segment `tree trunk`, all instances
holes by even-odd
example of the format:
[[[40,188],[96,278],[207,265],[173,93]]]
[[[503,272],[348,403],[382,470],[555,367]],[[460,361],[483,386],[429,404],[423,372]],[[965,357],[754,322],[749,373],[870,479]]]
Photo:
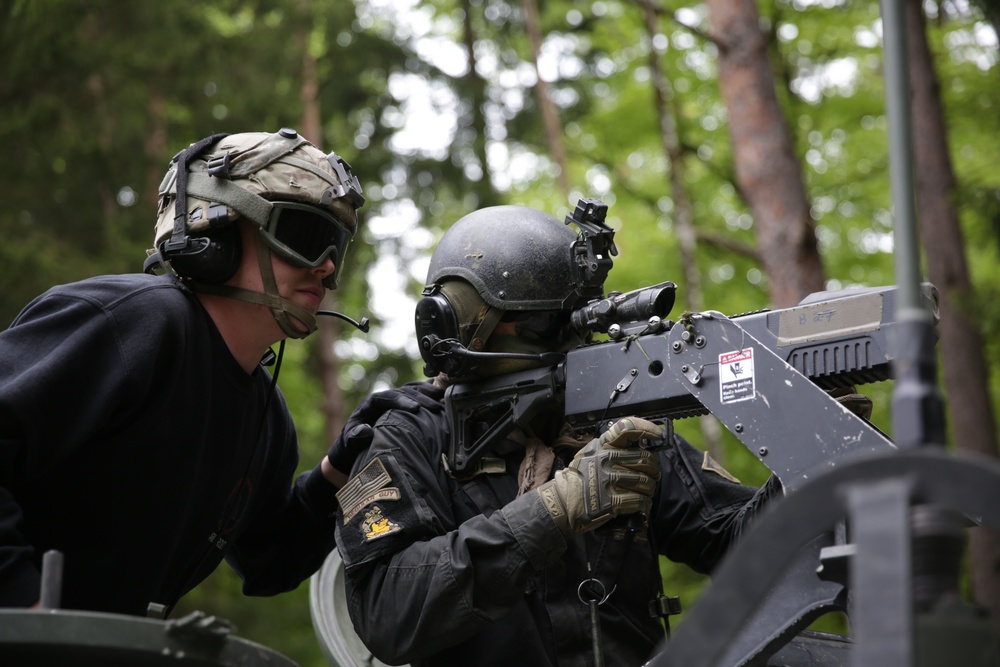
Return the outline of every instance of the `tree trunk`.
[[[487,131],[485,114],[486,96],[486,84],[477,70],[477,56],[475,51],[476,33],[473,24],[473,3],[469,0],[462,0],[461,6],[465,17],[464,23],[463,40],[468,53],[469,70],[464,80],[470,96],[470,124],[473,131],[473,151],[480,165],[482,174],[478,181],[474,180],[468,186],[477,195],[479,208],[499,204],[492,182],[487,153]]]
[[[964,241],[958,213],[953,203],[956,183],[947,143],[947,128],[941,104],[939,83],[926,37],[925,19],[919,0],[907,0],[907,46],[910,78],[916,193],[923,247],[934,251],[925,253],[929,278],[940,291],[940,321],[938,326],[945,393],[948,399],[952,435],[958,449],[997,458],[996,425],[988,392],[989,382],[981,335],[976,324],[975,299],[964,251]],[[1000,535],[986,527],[970,530],[970,563],[974,599],[992,612],[996,627],[1000,632]]]
[[[795,154],[793,142],[775,92],[773,71],[768,59],[765,35],[760,29],[757,9],[754,0],[707,0],[712,37],[718,47],[719,78],[722,95],[727,109],[737,180],[755,219],[758,247],[769,282],[773,306],[780,308],[795,305],[806,295],[823,289],[825,280],[799,161]]]
[[[318,329],[312,340],[318,362],[321,383],[324,394],[323,410],[325,414],[327,443],[332,442],[341,431],[345,418],[343,413],[344,397],[338,381],[339,371],[339,362],[334,353],[334,343],[342,331],[338,319],[327,317],[318,318]],[[308,19],[310,11],[308,1],[302,1],[299,6],[301,14],[298,26],[298,43],[302,49],[302,73],[300,100],[302,104],[301,135],[322,150],[329,150],[324,146],[319,97],[319,87],[316,58],[309,50],[311,23]],[[333,309],[333,294],[327,292],[320,309]]]
[[[150,89],[147,108],[150,130],[145,142],[144,148],[150,167],[146,175],[144,191],[148,196],[148,201],[142,202],[144,206],[155,211],[157,206],[159,185],[163,177],[162,156],[168,153],[166,113],[167,104],[164,94],[158,89]]]
[[[670,190],[672,195],[674,215],[674,231],[677,237],[683,278],[680,288],[689,310],[698,312],[704,309],[699,270],[695,253],[696,235],[693,210],[689,193],[684,180],[685,168],[684,153],[677,129],[676,109],[671,103],[672,97],[668,80],[661,66],[659,55],[653,45],[653,39],[657,32],[658,22],[657,11],[648,0],[642,2],[642,6],[650,49],[649,60],[652,77],[655,108],[658,116],[662,147],[669,161]],[[716,460],[724,463],[722,440],[722,430],[717,419],[709,414],[698,418],[706,448]]]
[[[537,82],[535,87],[537,99],[541,113],[549,149],[550,156],[555,163],[559,170],[557,181],[564,199],[568,201],[569,195],[569,187],[565,152],[562,140],[562,131],[557,110],[549,97],[548,84],[544,81],[538,68],[538,60],[542,41],[539,20],[538,8],[536,0],[522,0],[525,14],[525,26],[530,40],[532,55],[532,61],[535,67]]]

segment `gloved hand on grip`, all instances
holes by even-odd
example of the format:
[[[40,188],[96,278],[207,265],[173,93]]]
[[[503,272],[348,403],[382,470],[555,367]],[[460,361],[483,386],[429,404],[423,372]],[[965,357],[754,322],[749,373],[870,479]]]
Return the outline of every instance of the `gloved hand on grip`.
[[[368,448],[373,438],[372,426],[385,413],[393,409],[416,412],[422,409],[438,412],[444,409],[443,397],[444,390],[427,381],[417,381],[404,384],[400,387],[373,393],[362,400],[346,422],[340,434],[333,442],[328,452],[327,457],[331,465],[337,470],[345,474],[349,474],[356,458]]]
[[[653,495],[660,475],[659,460],[653,451],[639,447],[638,441],[645,439],[658,442],[665,436],[663,430],[655,424],[641,418],[631,417],[620,420],[599,437],[592,440],[578,452],[567,468],[558,471],[553,478],[537,489],[547,509],[564,535],[578,534],[595,529],[616,517],[639,513],[649,514]]]

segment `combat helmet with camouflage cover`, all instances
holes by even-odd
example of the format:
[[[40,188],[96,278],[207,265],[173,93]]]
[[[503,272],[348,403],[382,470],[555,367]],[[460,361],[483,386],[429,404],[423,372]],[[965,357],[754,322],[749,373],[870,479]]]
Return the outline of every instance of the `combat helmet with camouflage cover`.
[[[347,162],[333,152],[325,154],[293,130],[285,128],[276,133],[260,132],[212,135],[176,154],[159,188],[159,204],[153,247],[144,267],[148,270],[157,265],[168,267],[198,290],[250,301],[269,307],[284,332],[291,337],[304,337],[317,328],[312,314],[277,295],[268,249],[294,265],[314,268],[330,257],[336,268],[323,282],[329,290],[337,286],[347,248],[358,227],[357,209],[365,203],[360,184]],[[257,226],[257,253],[265,288],[262,294],[222,284],[234,274],[242,251],[234,221],[245,219]],[[305,330],[288,320],[288,314],[305,325]]]

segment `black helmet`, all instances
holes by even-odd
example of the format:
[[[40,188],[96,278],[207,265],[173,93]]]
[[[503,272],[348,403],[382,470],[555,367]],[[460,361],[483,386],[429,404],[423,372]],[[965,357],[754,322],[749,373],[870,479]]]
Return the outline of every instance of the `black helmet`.
[[[528,207],[507,205],[480,209],[461,218],[448,230],[435,249],[430,262],[426,285],[440,284],[451,278],[459,278],[471,283],[490,306],[504,310],[557,310],[572,309],[582,297],[573,247],[579,240],[577,233],[551,215]]]
[[[567,325],[570,312],[591,300],[603,296],[603,282],[611,264],[609,256],[595,259],[592,222],[578,219],[583,208],[567,219],[581,225],[580,235],[551,215],[528,207],[506,205],[480,209],[461,218],[446,232],[433,253],[422,298],[416,307],[416,330],[428,376],[441,371],[454,375],[470,370],[468,351],[480,352],[501,318],[509,318],[511,311],[564,312]],[[606,232],[610,254],[614,254],[610,228],[603,226],[604,205],[596,200],[581,200],[592,215],[596,207],[600,216],[598,222]],[[558,348],[560,340],[550,340]]]

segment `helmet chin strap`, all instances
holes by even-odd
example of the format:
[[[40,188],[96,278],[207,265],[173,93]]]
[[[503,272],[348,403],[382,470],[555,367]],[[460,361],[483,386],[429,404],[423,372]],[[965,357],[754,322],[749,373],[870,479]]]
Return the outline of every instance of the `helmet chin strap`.
[[[289,338],[303,339],[318,329],[316,318],[311,313],[289,300],[279,296],[272,264],[270,251],[259,234],[255,234],[256,242],[256,252],[264,289],[263,293],[229,285],[213,285],[194,282],[194,287],[201,292],[250,302],[269,308],[279,327]],[[290,320],[289,315],[303,324],[305,328],[297,326]]]
[[[285,334],[291,338],[304,338],[317,330],[318,326],[315,317],[310,313],[293,302],[279,296],[271,259],[271,251],[266,245],[261,235],[256,232],[256,251],[261,275],[263,282],[265,295],[272,298],[272,304],[267,304],[279,326]],[[291,315],[305,325],[305,329],[295,326],[289,319],[288,315]]]

